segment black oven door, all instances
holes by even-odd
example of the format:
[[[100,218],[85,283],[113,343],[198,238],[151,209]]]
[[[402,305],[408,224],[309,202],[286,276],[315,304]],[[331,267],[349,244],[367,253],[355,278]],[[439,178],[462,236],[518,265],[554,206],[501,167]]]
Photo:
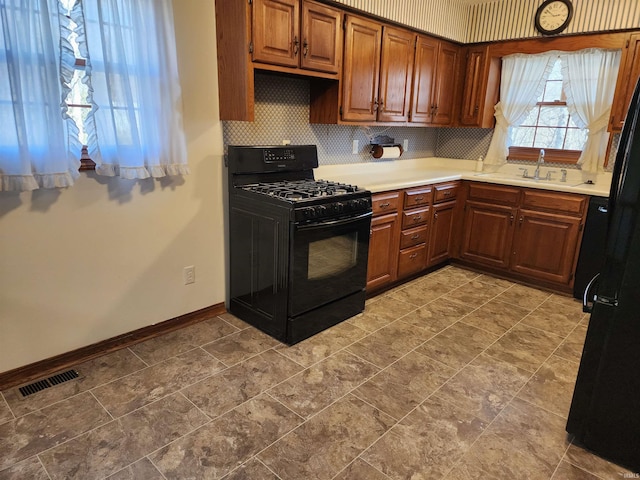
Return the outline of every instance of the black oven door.
[[[371,211],[351,218],[332,220],[303,225],[293,224],[290,258],[289,299],[289,317],[294,317],[337,300],[348,296],[365,288],[366,282],[371,216]]]

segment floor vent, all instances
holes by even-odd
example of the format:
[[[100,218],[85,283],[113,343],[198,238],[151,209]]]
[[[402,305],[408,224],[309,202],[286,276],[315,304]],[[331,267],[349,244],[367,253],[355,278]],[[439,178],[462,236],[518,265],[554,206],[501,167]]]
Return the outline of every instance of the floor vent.
[[[79,373],[75,370],[69,370],[58,374],[54,375],[45,379],[37,381],[19,388],[19,390],[23,397],[26,397],[48,388],[74,379],[79,378]]]

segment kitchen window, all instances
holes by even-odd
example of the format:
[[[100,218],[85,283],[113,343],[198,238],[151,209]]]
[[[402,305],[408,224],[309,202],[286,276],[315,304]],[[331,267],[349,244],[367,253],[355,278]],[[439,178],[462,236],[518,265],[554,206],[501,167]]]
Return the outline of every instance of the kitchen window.
[[[540,149],[545,149],[545,160],[549,162],[575,164],[578,160],[587,139],[588,131],[577,126],[573,119],[566,102],[566,93],[563,88],[562,65],[559,57],[554,63],[548,78],[535,106],[519,126],[512,127],[510,132],[511,140],[508,160],[526,160],[537,161]]]

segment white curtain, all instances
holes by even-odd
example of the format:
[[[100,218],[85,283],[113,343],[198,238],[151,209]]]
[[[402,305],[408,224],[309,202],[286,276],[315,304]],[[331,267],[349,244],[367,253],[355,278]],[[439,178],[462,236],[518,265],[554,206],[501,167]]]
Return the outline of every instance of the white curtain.
[[[78,175],[79,161],[68,154],[63,123],[61,119],[61,91],[59,77],[58,16],[57,0],[0,0],[0,191],[18,191],[71,186]]]
[[[510,127],[521,123],[529,112],[535,105],[539,96],[543,93],[543,89],[551,71],[556,54],[545,53],[540,55],[534,55],[516,54],[503,57],[500,91],[500,101],[495,107],[496,125],[489,149],[486,156],[485,164],[492,165],[500,165],[505,164],[510,144],[509,133]]]
[[[620,50],[610,51],[595,49],[588,49],[573,53],[564,53],[560,55],[563,71],[563,86],[567,99],[567,106],[572,117],[578,127],[588,129],[588,137],[578,162],[584,172],[595,173],[603,169],[604,162],[609,135],[607,129],[620,61],[621,54]]]
[[[99,174],[133,179],[188,174],[185,140],[182,125],[181,95],[177,65],[171,0],[82,0],[93,97],[89,102],[97,104],[97,110],[92,110],[87,121],[88,149],[91,157],[97,164],[96,170]]]

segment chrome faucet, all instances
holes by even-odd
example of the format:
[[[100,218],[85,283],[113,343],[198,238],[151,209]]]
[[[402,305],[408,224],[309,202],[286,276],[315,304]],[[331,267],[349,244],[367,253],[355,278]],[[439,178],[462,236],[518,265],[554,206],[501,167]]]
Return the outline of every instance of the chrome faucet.
[[[540,180],[540,166],[545,163],[544,162],[545,149],[540,149],[539,156],[536,165],[536,169],[535,169],[533,178],[536,180]]]

